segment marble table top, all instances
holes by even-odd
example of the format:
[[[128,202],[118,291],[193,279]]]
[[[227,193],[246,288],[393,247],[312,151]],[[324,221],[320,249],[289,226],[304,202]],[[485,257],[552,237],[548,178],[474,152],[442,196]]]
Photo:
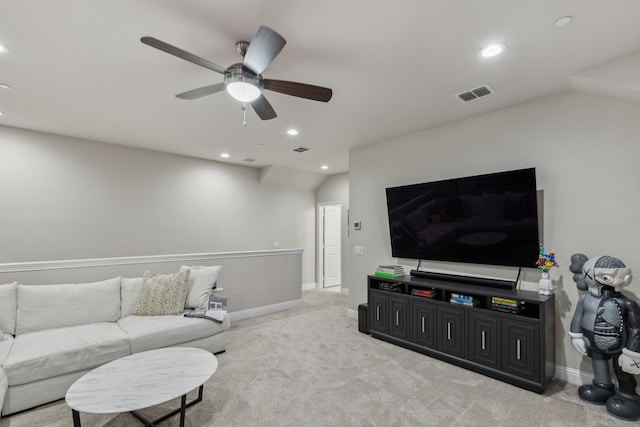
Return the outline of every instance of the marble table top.
[[[163,403],[188,393],[206,382],[216,371],[218,364],[216,357],[211,353],[203,349],[180,347],[172,347],[138,353],[115,360],[92,370],[76,381],[68,390],[65,398],[68,406],[80,412],[95,413],[112,413],[129,412]]]

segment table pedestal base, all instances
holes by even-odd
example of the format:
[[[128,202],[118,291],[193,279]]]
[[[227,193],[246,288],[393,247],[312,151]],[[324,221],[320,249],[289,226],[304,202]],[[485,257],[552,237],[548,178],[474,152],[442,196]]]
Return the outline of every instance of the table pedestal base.
[[[203,395],[203,389],[204,385],[201,385],[198,390],[198,397],[190,402],[186,402],[186,395],[182,395],[180,408],[172,411],[155,420],[151,421],[136,411],[129,412],[147,427],[153,427],[162,422],[180,413],[180,427],[184,427],[184,422],[186,409],[202,401]],[[74,427],[81,427],[80,416],[79,412],[72,409],[72,414]]]

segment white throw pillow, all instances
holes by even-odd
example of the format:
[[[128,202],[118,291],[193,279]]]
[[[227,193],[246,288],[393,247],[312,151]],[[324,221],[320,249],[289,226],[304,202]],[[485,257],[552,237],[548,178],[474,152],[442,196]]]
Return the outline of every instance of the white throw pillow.
[[[182,266],[180,271],[190,270],[191,271],[189,279],[188,294],[185,308],[207,308],[209,295],[210,291],[217,286],[216,284],[219,273],[222,267],[220,266]]]
[[[17,285],[18,303],[16,326],[16,333],[21,334],[41,330],[92,323],[117,321],[120,317],[120,277],[97,282],[76,284],[30,285]]]
[[[12,282],[14,283],[0,285],[0,331],[13,335],[15,334],[17,303],[17,282]]]
[[[186,270],[175,274],[158,274],[148,271],[144,273],[142,286],[138,298],[137,302],[133,309],[132,314],[137,315],[177,315],[183,312],[187,295],[187,289],[190,271]]]

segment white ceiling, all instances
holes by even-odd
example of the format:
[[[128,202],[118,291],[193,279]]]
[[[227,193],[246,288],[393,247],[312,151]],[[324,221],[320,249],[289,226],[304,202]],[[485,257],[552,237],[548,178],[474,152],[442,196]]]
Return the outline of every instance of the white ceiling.
[[[0,0],[0,40],[11,52],[0,55],[0,82],[12,86],[12,90],[0,89],[0,124],[258,167],[275,166],[327,175],[348,170],[348,149],[498,109],[571,88],[609,94],[640,103],[640,0],[561,0],[271,0],[170,0]],[[235,50],[235,41],[250,40],[260,25],[270,26],[287,40],[287,45],[263,75],[267,78],[302,82],[333,88],[333,99],[327,104],[265,91],[278,116],[275,120],[262,121],[248,108],[245,128],[239,103],[223,92],[191,101],[176,99],[175,94],[222,81],[221,75],[142,44],[140,38],[148,34],[226,67],[241,60]],[[486,83],[497,93],[465,104],[453,95]],[[503,56],[483,60],[477,52],[492,41],[508,46]],[[575,19],[566,27],[554,28],[554,20],[569,14]],[[298,128],[301,134],[293,138],[284,132],[290,127]],[[300,145],[311,149],[302,155],[291,150]],[[227,161],[218,157],[223,150],[232,156]],[[257,159],[253,164],[242,161],[249,157]],[[331,167],[321,172],[322,163]]]

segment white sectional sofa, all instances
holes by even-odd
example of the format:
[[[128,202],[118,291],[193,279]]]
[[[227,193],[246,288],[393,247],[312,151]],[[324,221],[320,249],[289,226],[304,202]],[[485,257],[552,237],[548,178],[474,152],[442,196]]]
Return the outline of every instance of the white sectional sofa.
[[[222,323],[200,318],[185,317],[182,311],[206,306],[209,292],[214,284],[220,267],[183,267],[180,272],[188,271],[180,277],[186,288],[179,296],[184,305],[178,314],[140,314],[141,295],[146,295],[155,282],[142,278],[114,278],[98,282],[77,284],[25,285],[16,283],[0,284],[0,329],[3,338],[0,343],[0,414],[6,415],[63,398],[72,383],[91,369],[115,359],[134,353],[157,348],[175,346],[199,347],[218,354],[226,349],[226,335],[230,324],[228,314]],[[172,293],[163,288],[155,288],[156,296]]]

